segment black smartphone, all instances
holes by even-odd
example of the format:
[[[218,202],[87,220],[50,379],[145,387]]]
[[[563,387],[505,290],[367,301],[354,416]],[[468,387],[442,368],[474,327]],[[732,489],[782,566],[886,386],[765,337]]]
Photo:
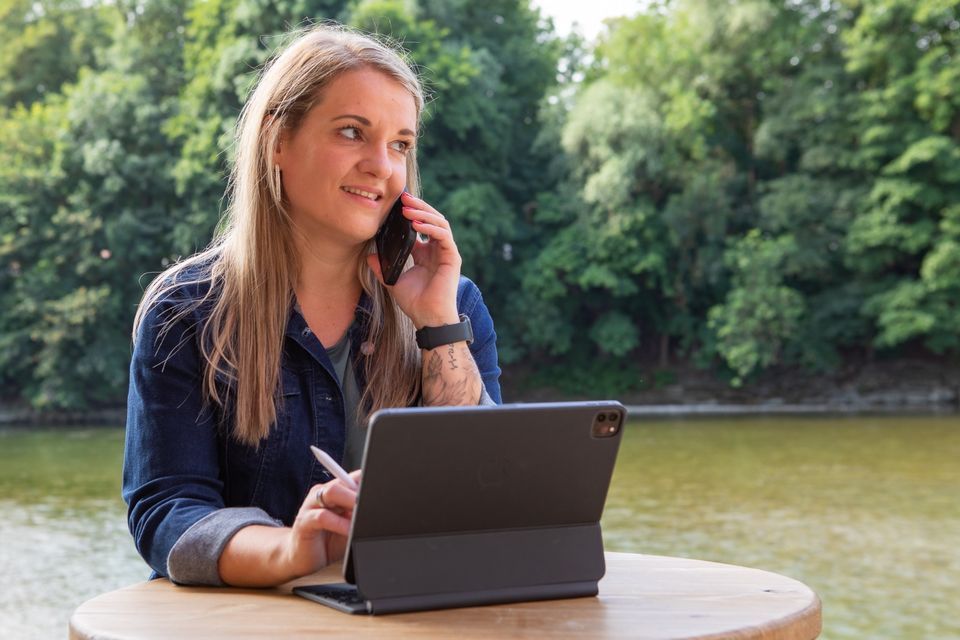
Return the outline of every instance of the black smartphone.
[[[403,216],[401,198],[397,198],[376,236],[375,241],[384,282],[389,285],[394,285],[401,273],[416,240],[416,234],[410,221]]]

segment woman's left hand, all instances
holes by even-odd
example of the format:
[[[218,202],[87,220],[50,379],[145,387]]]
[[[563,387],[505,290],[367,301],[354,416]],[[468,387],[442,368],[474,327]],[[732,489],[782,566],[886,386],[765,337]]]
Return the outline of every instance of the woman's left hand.
[[[416,242],[412,251],[414,266],[402,273],[395,284],[390,288],[393,298],[418,329],[424,326],[436,326],[458,322],[456,298],[462,260],[454,240],[450,225],[444,216],[425,201],[408,193],[401,195],[403,203],[403,216],[412,221],[414,231],[429,237],[429,242]],[[372,254],[366,257],[370,266],[382,283],[382,275],[377,254]]]

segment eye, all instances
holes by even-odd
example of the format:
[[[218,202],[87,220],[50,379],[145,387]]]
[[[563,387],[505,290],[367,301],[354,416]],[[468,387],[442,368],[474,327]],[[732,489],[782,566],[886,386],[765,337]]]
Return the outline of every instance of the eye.
[[[360,131],[358,127],[354,126],[349,126],[338,129],[339,135],[351,140],[355,140],[359,139],[360,135]]]
[[[390,147],[394,150],[402,153],[406,153],[410,151],[413,146],[411,142],[403,140],[397,140],[390,143]]]

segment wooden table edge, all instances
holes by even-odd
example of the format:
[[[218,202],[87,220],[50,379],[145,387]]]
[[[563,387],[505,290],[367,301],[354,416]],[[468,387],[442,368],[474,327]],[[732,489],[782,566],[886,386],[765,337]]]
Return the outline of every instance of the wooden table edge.
[[[757,627],[745,628],[735,632],[722,632],[697,638],[699,640],[815,640],[822,634],[822,602],[818,595],[810,589],[814,599],[806,608],[777,620],[774,627],[761,629]]]
[[[819,637],[822,631],[822,602],[818,594],[806,584],[796,579],[772,571],[720,562],[690,558],[621,552],[605,552],[608,562],[612,557],[636,561],[641,558],[684,561],[742,569],[768,574],[791,581],[811,595],[811,602],[802,609],[782,617],[764,627],[754,626],[697,636],[697,640],[812,640]],[[68,623],[70,640],[95,640],[108,637],[95,630],[88,629],[77,616],[84,607],[118,592],[143,588],[156,582],[157,586],[171,584],[166,578],[154,581],[137,582],[93,597],[78,605],[71,614]],[[307,583],[332,581],[329,567],[316,573],[274,588],[264,589],[251,589],[227,587],[187,587],[183,588],[218,592],[224,589],[240,592],[280,596],[290,595],[292,586]]]

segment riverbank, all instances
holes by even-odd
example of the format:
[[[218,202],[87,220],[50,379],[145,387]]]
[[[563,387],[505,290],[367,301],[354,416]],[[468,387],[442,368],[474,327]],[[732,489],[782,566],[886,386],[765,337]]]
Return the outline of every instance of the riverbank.
[[[882,413],[941,414],[960,412],[960,365],[944,359],[919,358],[864,363],[848,363],[832,374],[813,374],[804,370],[788,369],[768,372],[761,378],[739,387],[733,387],[712,373],[684,363],[660,370],[648,377],[660,381],[651,385],[641,379],[636,390],[609,395],[568,392],[541,385],[529,386],[530,374],[507,366],[501,381],[506,402],[535,402],[584,400],[613,397],[624,403],[632,415],[657,416],[819,415],[840,415]],[[0,403],[0,425],[83,425],[124,424],[125,408],[121,406],[82,411],[62,411],[36,410],[22,405]]]
[[[29,426],[33,425],[56,426],[84,426],[123,425],[126,418],[126,410],[123,406],[103,408],[88,410],[74,410],[70,411],[62,410],[38,410],[12,403],[0,404],[0,426]]]
[[[792,415],[894,413],[939,414],[960,412],[960,365],[945,359],[924,358],[848,363],[831,373],[813,373],[800,369],[772,370],[740,387],[733,387],[714,373],[683,363],[656,371],[645,377],[654,382],[641,381],[641,388],[615,395],[635,415],[657,415],[666,416],[786,414]],[[504,389],[517,389],[515,398],[505,391],[506,401],[545,401],[589,399],[598,397],[546,388],[531,388],[525,384],[529,376],[507,371],[502,381]]]

